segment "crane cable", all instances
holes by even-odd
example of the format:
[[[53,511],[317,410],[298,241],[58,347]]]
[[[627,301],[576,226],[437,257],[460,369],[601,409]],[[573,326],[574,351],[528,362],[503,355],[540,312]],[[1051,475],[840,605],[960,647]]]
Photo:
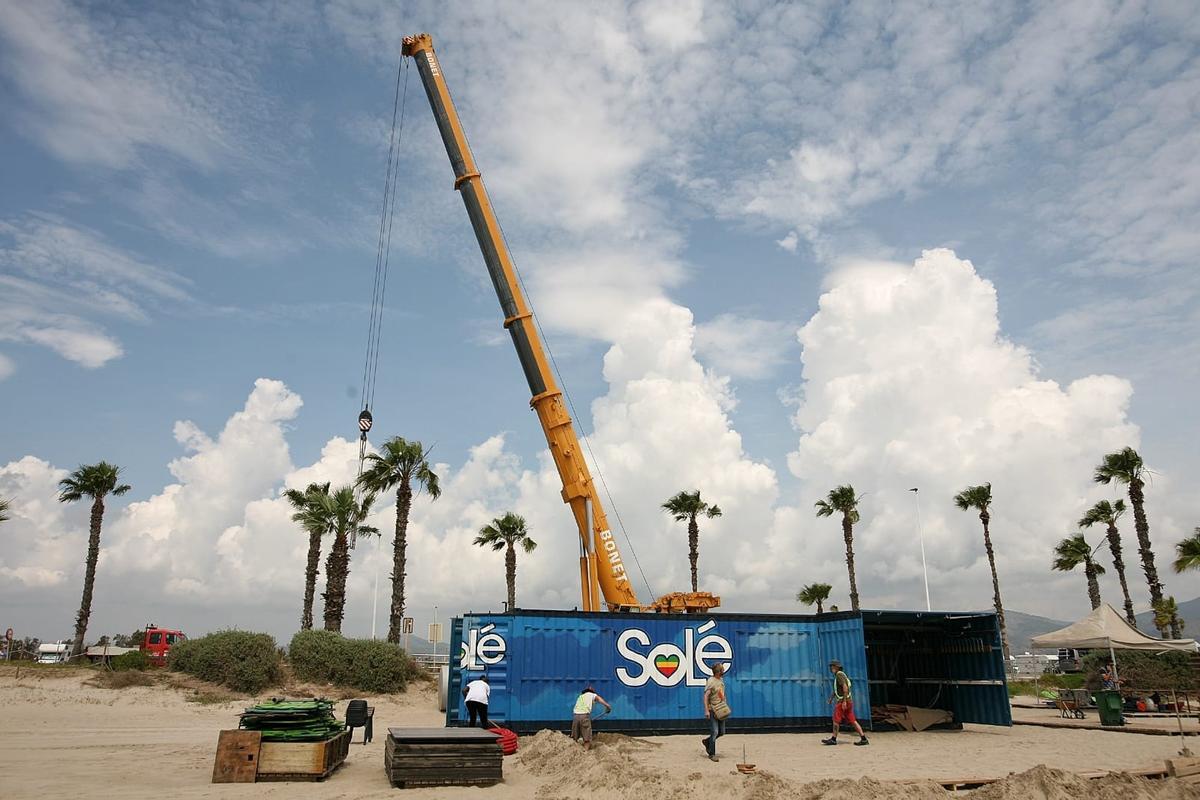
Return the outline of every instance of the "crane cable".
[[[359,492],[357,477],[361,478],[367,451],[367,436],[373,424],[372,412],[378,371],[382,324],[390,258],[390,249],[396,200],[396,188],[399,172],[399,160],[405,117],[408,80],[408,60],[401,56],[398,64],[380,220],[366,351],[363,368],[360,400],[362,408],[358,418],[359,432],[359,457],[355,488]],[[349,545],[354,548],[355,536]]]

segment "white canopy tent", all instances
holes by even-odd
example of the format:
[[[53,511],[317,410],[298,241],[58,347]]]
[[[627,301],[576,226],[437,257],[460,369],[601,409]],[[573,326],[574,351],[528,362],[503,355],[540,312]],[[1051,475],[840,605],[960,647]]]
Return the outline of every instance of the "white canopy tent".
[[[1116,666],[1115,649],[1161,652],[1170,651],[1197,652],[1196,641],[1192,639],[1164,640],[1148,636],[1131,626],[1126,619],[1109,604],[1103,604],[1083,619],[1059,630],[1033,637],[1030,644],[1035,648],[1109,649],[1116,679]]]

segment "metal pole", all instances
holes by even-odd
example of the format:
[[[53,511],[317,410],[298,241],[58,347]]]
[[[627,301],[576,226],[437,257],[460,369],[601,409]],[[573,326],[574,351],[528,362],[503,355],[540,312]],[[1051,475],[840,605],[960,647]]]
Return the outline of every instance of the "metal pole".
[[[909,490],[914,493],[914,497],[916,506],[916,516],[920,546],[925,591],[927,606],[927,611],[931,611],[931,606],[928,577],[926,558],[923,535],[923,529],[921,523],[919,497],[919,488],[913,488]]]
[[[382,534],[377,532],[377,547],[375,563],[373,605],[371,631],[371,639],[375,640],[376,634],[379,576],[379,563],[381,559],[381,544]]]
[[[1185,736],[1182,720],[1179,709],[1179,705],[1175,689],[1171,690],[1173,708],[1176,716],[1179,729],[1179,734],[1181,738],[1181,749],[1179,753],[1182,756],[1189,757],[1193,754],[1187,746]]]
[[[1108,640],[1113,673],[1113,679],[1119,691],[1119,675],[1117,667],[1117,662],[1114,650],[1112,646],[1111,639]]]

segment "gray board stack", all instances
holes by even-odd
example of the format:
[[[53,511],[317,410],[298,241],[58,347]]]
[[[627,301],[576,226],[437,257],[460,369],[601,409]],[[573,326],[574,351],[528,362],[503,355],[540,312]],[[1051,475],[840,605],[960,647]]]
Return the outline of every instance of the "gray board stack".
[[[487,731],[471,728],[389,728],[385,750],[384,767],[390,783],[397,787],[448,785],[492,785],[502,780],[503,755],[496,735]]]

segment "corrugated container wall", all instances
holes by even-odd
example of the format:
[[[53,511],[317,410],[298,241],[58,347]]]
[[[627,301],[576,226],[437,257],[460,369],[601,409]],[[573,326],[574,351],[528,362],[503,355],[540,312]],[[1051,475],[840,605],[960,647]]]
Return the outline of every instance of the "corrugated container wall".
[[[452,664],[447,725],[463,724],[467,717],[461,691],[466,682],[486,673],[492,688],[488,717],[519,731],[568,727],[576,697],[589,684],[614,707],[601,726],[607,731],[674,732],[705,729],[701,692],[715,662],[727,665],[726,692],[734,714],[728,724],[730,730],[790,730],[823,727],[828,724],[831,683],[828,661],[837,658],[857,687],[868,686],[862,618],[854,613],[828,614],[817,617],[715,614],[702,616],[520,611],[509,614],[468,615],[453,621],[451,651],[459,656]],[[870,717],[868,691],[856,692],[856,713],[866,724]]]

